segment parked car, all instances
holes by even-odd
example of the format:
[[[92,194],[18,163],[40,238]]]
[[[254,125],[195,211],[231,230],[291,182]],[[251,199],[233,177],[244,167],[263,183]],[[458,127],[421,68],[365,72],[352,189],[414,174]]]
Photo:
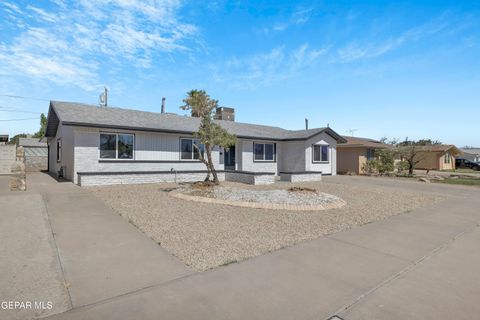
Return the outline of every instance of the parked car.
[[[456,159],[455,164],[456,164],[456,168],[469,168],[475,170],[479,170],[480,172],[480,163],[473,162],[469,160],[465,159]]]

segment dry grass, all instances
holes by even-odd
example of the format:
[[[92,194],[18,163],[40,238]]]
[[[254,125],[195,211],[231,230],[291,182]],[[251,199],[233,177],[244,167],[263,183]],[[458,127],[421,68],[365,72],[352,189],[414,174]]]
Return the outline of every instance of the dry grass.
[[[386,190],[351,186],[344,183],[317,182],[294,184],[295,187],[310,188],[337,196],[345,200],[347,204],[344,208],[312,212],[300,212],[243,208],[178,200],[168,196],[168,191],[177,186],[170,184],[130,185],[88,188],[95,195],[167,250],[195,269],[201,271],[235,261],[239,261],[308,240],[412,210],[420,206],[435,202],[438,197],[416,193],[395,192]],[[253,188],[262,190],[280,188],[289,188],[293,185],[284,183],[267,186],[252,186],[230,183],[222,183],[239,188]]]

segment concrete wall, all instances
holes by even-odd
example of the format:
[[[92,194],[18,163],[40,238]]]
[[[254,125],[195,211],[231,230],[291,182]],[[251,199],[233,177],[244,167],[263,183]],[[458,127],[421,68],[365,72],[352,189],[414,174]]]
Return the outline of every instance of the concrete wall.
[[[305,171],[320,171],[324,174],[329,174],[336,175],[337,171],[337,154],[336,150],[337,146],[336,140],[326,133],[324,132],[311,138],[305,141]],[[312,145],[329,145],[329,161],[325,163],[313,163],[313,157],[312,152],[313,150]]]
[[[3,174],[10,174],[12,165],[15,163],[16,159],[16,146],[14,145],[0,145],[0,175]]]
[[[99,149],[100,139],[100,132],[117,132],[105,129],[105,130],[94,128],[75,128],[74,134],[75,140],[75,160],[74,158],[75,169],[73,182],[77,183],[77,172],[109,172],[170,171],[172,168],[179,171],[206,170],[205,165],[198,160],[180,160],[180,137],[191,138],[192,136],[184,135],[160,133],[138,132],[125,130],[118,133],[131,133],[135,135],[135,139],[134,160],[100,160],[100,153]],[[214,163],[217,170],[223,170],[223,154],[220,158],[220,148],[215,148],[213,152]]]

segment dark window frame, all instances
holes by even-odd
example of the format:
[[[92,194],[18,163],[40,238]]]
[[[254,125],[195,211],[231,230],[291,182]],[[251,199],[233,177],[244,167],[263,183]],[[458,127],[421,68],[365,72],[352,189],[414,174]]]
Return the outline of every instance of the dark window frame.
[[[135,151],[136,137],[134,133],[120,132],[107,132],[101,131],[99,134],[101,138],[102,133],[104,135],[114,135],[116,136],[115,140],[115,158],[102,158],[101,155],[101,141],[99,138],[99,160],[103,160],[120,161],[118,162],[125,161],[130,161],[135,160]],[[132,158],[119,158],[119,136],[121,135],[125,135],[132,136]]]
[[[313,144],[312,147],[312,163],[315,163],[326,164],[330,163],[330,145],[322,144]],[[323,147],[327,148],[327,154],[326,152],[327,160],[322,160],[322,149]],[[319,152],[320,160],[315,160],[315,148],[320,148]]]
[[[58,138],[56,141],[56,162],[58,163],[62,161],[62,142],[61,138]]]
[[[193,147],[195,141],[198,141],[198,145],[202,148],[199,149],[203,149],[203,157],[205,160],[205,148],[204,144],[200,143],[200,139],[189,137],[180,137],[179,140],[179,160],[182,161],[200,161],[200,156],[199,158],[195,158],[195,150],[194,145]],[[190,140],[191,142],[191,149],[192,149],[191,153],[191,157],[187,159],[188,158],[183,158],[182,144],[182,140]]]
[[[366,159],[369,160],[375,160],[376,156],[375,155],[375,149],[371,148],[367,148],[366,151]]]
[[[276,163],[277,161],[277,143],[271,142],[253,142],[253,149],[252,153],[253,157],[253,162],[270,163]],[[255,146],[257,145],[263,145],[263,159],[256,159],[255,152]],[[266,149],[265,145],[272,145],[273,151],[273,159],[271,160],[265,160],[266,158]]]

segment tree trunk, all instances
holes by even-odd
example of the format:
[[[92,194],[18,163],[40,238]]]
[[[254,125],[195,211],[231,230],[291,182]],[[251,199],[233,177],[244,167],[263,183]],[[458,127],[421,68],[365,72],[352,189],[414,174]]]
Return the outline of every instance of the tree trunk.
[[[219,182],[216,170],[215,170],[212,157],[212,152],[211,147],[209,144],[205,144],[205,147],[207,155],[207,160],[208,164],[207,166],[209,173],[211,173],[213,177],[213,181],[215,184],[219,184]]]
[[[413,172],[414,166],[413,162],[409,162],[409,175],[413,175]]]

